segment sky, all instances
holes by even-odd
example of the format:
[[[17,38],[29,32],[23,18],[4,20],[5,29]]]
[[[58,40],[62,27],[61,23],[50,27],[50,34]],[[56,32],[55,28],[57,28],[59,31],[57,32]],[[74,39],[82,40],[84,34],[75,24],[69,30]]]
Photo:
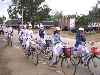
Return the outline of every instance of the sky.
[[[48,5],[52,10],[51,14],[52,14],[56,11],[63,11],[64,16],[65,15],[69,15],[74,14],[77,12],[77,14],[88,14],[89,10],[93,9],[91,8],[94,7],[97,2],[97,0],[46,0],[46,2]],[[4,15],[5,16],[8,18],[7,9],[10,4],[11,4],[11,0],[7,0],[3,1],[0,0],[0,16]]]
[[[91,10],[93,6],[95,6],[97,2],[97,0],[46,0],[47,4],[48,2],[49,7],[53,9],[53,10],[62,11],[64,12],[62,13],[66,15],[71,14],[69,15],[74,14],[77,12],[79,14],[88,14],[89,10]]]
[[[7,11],[7,10],[9,6],[10,4],[11,6],[11,0],[6,0],[4,1],[0,0],[0,17],[4,16],[3,15],[7,17],[8,18],[9,17]]]

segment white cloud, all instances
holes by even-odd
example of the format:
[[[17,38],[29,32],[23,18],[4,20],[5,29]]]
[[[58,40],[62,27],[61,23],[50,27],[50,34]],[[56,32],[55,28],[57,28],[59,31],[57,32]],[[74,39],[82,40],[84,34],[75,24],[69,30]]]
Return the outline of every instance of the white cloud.
[[[3,15],[7,17],[8,18],[9,17],[7,11],[8,8],[11,3],[11,0],[6,0],[2,1],[0,0],[0,16],[4,16]]]
[[[76,14],[74,13],[78,12],[78,14],[87,14],[89,10],[91,10],[92,7],[95,6],[96,2],[97,4],[97,0],[46,0],[47,3],[51,9],[55,10],[55,9],[59,11],[63,11],[64,14]]]
[[[97,0],[46,0],[46,2],[49,6],[50,8],[54,10],[63,11],[63,14],[67,15],[68,14],[75,14],[77,12],[79,14],[87,14],[89,10],[91,10],[92,7],[95,6],[96,2],[97,4]],[[8,15],[7,10],[8,6],[11,4],[11,0],[7,0],[3,1],[0,0],[0,16],[1,16],[5,15],[8,19]]]

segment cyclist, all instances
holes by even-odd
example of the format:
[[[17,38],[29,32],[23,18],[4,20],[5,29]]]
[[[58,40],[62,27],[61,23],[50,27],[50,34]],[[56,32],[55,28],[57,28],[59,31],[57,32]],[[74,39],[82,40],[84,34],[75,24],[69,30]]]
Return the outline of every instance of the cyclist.
[[[32,27],[31,23],[29,23],[28,28],[26,32],[26,51],[29,51],[30,45],[32,41],[33,43],[33,39],[34,35],[32,29]],[[28,52],[28,57],[30,55]]]
[[[24,40],[22,39],[25,38],[26,25],[23,26],[20,26],[19,36],[19,40],[21,44],[22,44]]]
[[[52,65],[55,64],[57,64],[59,57],[58,59],[59,55],[61,55],[63,52],[63,47],[62,43],[64,43],[61,38],[60,33],[60,29],[61,31],[60,27],[56,27],[56,29],[53,33],[52,38],[53,50],[53,52]]]
[[[10,33],[13,33],[13,28],[10,26],[9,25],[7,31],[10,35]]]
[[[22,42],[22,46],[25,50],[26,47],[26,43],[27,35],[27,27],[28,26],[24,25],[22,31],[22,36],[21,34]]]
[[[7,39],[11,41],[13,34],[13,28],[10,26],[8,26],[7,31]],[[12,41],[11,44],[12,46]]]
[[[78,48],[78,47],[81,43],[86,41],[85,35],[84,32],[84,28],[79,28],[78,32],[76,34],[76,40],[75,47]]]
[[[6,40],[7,38],[7,26],[4,26],[3,30],[4,32],[4,36]]]
[[[36,42],[39,48],[44,48],[46,44],[47,35],[44,29],[44,26],[41,24],[40,24],[38,33],[35,40],[36,40]]]
[[[84,33],[84,28],[79,28],[79,30],[76,35],[76,39],[75,50],[80,52],[81,56],[85,56],[81,59],[83,59],[84,64],[87,64],[87,58],[89,54],[89,49],[85,46],[86,42],[85,31]]]

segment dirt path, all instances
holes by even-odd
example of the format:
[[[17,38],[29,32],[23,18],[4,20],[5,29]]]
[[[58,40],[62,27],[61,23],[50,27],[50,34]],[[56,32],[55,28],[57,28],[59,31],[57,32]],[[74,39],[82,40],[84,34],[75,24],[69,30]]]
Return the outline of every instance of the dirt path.
[[[7,66],[8,63],[8,59],[4,56],[6,44],[6,41],[2,38],[4,37],[0,36],[0,75],[11,75],[11,71]]]
[[[14,43],[13,41],[13,47],[7,47],[6,50],[5,48],[3,53],[2,56],[3,56],[2,58],[4,61],[5,62],[1,64],[6,66],[4,66],[4,72],[1,74],[0,72],[0,75],[59,75],[63,75],[63,72],[62,74],[61,69],[58,64],[57,68],[52,68],[47,65],[45,61],[45,64],[44,62],[40,62],[38,66],[34,66],[34,65],[31,60],[32,59],[27,59],[25,58],[23,50],[21,49],[18,43],[18,36],[17,31],[14,31],[14,35],[13,39]],[[77,75],[90,75],[86,68],[79,67]],[[72,42],[74,41],[70,39],[67,39],[66,41],[68,40]],[[3,70],[3,68],[1,69],[0,67],[0,70]],[[98,74],[96,75],[100,75],[100,73]],[[65,38],[63,39],[65,40]]]
[[[45,64],[47,63],[41,62],[40,63],[37,67],[35,66],[34,65],[31,60],[32,59],[27,59],[25,58],[23,50],[22,50],[18,44],[18,37],[16,33],[18,32],[16,31],[14,31],[14,35],[13,39],[14,43],[13,41],[13,47],[8,47],[6,48],[4,54],[3,52],[3,57],[5,57],[6,58],[8,63],[7,62],[7,67],[8,67],[10,71],[11,69],[11,75],[63,75],[60,70],[59,68],[51,68],[47,66],[49,65]]]
[[[22,50],[17,48],[7,48],[7,50],[5,52],[5,58],[6,56],[8,60],[9,58],[8,63],[8,65],[7,65],[10,70],[12,71],[12,75],[63,75],[58,73],[57,74],[56,69],[54,70],[48,70],[50,69],[46,64],[40,63],[37,67],[35,66],[34,65],[31,60],[29,60],[25,58]]]

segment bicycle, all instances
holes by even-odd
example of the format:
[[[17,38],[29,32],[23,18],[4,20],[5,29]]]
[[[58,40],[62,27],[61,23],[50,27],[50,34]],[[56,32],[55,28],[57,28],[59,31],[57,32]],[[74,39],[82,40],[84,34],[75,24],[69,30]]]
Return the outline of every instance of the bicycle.
[[[70,63],[72,68],[70,68],[74,71],[72,72],[70,72],[74,75],[76,74],[78,65],[81,64],[82,65],[83,64],[88,68],[89,72],[93,75],[94,74],[91,69],[90,66],[91,68],[90,64],[92,63],[92,66],[95,67],[96,65],[94,61],[94,57],[95,58],[99,59],[98,58],[100,59],[98,56],[97,58],[97,54],[92,51],[93,47],[92,49],[91,47],[91,53],[86,56],[87,55],[82,56],[79,51],[79,53],[78,54],[74,55],[73,52],[73,48],[68,48],[64,48],[67,50],[64,50],[64,53],[61,63],[61,67],[64,74],[65,74],[65,72],[63,68],[65,66],[66,65],[68,65],[68,63],[66,61],[67,57],[68,58],[70,58],[71,63]],[[69,57],[66,55],[68,55],[65,51],[68,50],[69,49],[70,53],[70,56]],[[84,58],[88,61],[86,62],[87,64],[82,63],[84,62],[83,58]],[[64,65],[64,64],[63,62],[65,62],[67,63]],[[98,54],[100,55],[100,51]],[[66,68],[69,69],[69,68],[70,67]],[[77,52],[76,51],[76,53],[77,53]]]
[[[25,55],[28,59],[31,55],[32,59],[32,62],[36,65],[38,65],[39,61],[39,57],[42,57],[44,59],[48,59],[49,61],[51,54],[52,56],[52,52],[49,50],[50,44],[50,42],[51,40],[46,40],[46,43],[44,47],[40,48],[39,47],[36,43],[33,42],[32,44],[32,40],[29,44],[29,48],[27,50],[26,48]],[[49,43],[47,42],[49,41]]]
[[[43,59],[48,59],[49,60],[51,57],[52,56],[52,50],[51,50],[52,49],[52,43],[51,43],[51,40],[46,40],[46,44],[42,46],[42,48],[40,48],[40,53],[39,54]],[[50,48],[51,48],[51,49]]]
[[[88,68],[92,75],[96,74],[95,73],[95,68],[98,68],[98,64],[100,66],[99,62],[100,64],[100,49],[96,47],[91,47],[91,56],[88,61]]]
[[[77,57],[72,55],[72,50],[73,50],[73,47],[69,47],[69,48],[67,48],[65,47],[63,48],[63,53],[61,57],[61,69],[62,69],[62,71],[64,73],[64,75],[66,75],[66,71],[67,71],[68,74],[70,72],[70,74],[69,75],[72,75],[72,74],[75,75],[76,72],[76,65],[78,62],[74,60],[78,60],[76,57]],[[73,59],[74,58],[74,59]],[[67,69],[67,70],[66,69]],[[66,71],[65,70],[66,70]],[[71,72],[70,71],[71,71]]]
[[[35,49],[32,51],[32,55],[33,59],[35,57],[37,58],[37,62],[36,65],[39,63],[40,59],[44,58],[42,59],[46,60],[50,60],[52,57],[52,51],[50,50],[51,46],[51,40],[46,40],[46,44],[45,45],[41,47],[41,45],[39,45],[39,44],[34,46]],[[35,51],[34,52],[34,50],[35,50]],[[34,55],[34,53],[35,53],[35,54]],[[36,55],[37,56],[35,56],[35,55]]]
[[[38,54],[37,47],[34,47],[37,45],[32,41],[30,42],[29,43],[29,47],[26,49],[25,47],[25,55],[28,59],[31,55],[32,61],[34,64],[35,65],[39,64],[38,63]]]

